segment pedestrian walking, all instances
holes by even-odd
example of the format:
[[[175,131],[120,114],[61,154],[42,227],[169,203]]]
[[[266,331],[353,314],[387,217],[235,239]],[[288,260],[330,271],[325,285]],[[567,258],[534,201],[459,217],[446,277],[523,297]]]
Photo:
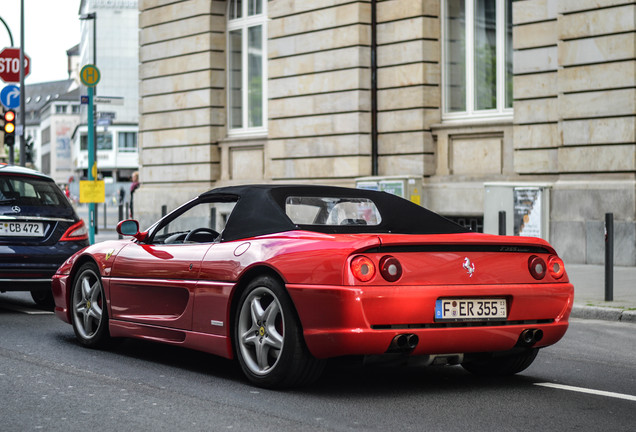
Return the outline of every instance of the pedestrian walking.
[[[136,171],[132,173],[132,183],[130,189],[130,218],[134,218],[134,204],[133,206],[134,193],[139,186],[140,186],[139,179],[139,173],[140,172]]]

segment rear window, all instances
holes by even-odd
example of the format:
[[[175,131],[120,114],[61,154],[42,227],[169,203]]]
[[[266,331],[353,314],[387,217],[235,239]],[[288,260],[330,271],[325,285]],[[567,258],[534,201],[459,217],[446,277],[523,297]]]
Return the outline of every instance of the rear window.
[[[287,215],[295,224],[302,225],[339,225],[343,226],[360,225],[366,225],[370,226],[379,225],[382,219],[380,214],[374,202],[367,198],[325,197],[309,197],[289,196],[286,200],[285,210]]]
[[[4,175],[0,177],[0,205],[37,206],[67,206],[70,204],[54,182],[41,179],[36,177],[22,176],[6,176]]]

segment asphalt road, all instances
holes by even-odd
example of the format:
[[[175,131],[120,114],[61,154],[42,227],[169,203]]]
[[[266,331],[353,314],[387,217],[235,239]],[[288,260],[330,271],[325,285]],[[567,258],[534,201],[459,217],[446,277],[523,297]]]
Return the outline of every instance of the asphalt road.
[[[543,350],[530,368],[515,377],[497,380],[476,378],[459,367],[399,368],[361,368],[357,363],[339,362],[330,365],[320,381],[308,388],[278,392],[255,388],[245,382],[236,363],[202,353],[140,341],[126,340],[108,352],[82,348],[75,341],[72,327],[60,321],[52,314],[40,313],[29,304],[28,296],[0,294],[0,430],[5,431],[45,430],[50,431],[102,430],[257,431],[397,431],[420,430],[472,431],[525,430],[633,431],[636,424],[636,325],[623,323],[574,319],[565,339],[553,347]]]

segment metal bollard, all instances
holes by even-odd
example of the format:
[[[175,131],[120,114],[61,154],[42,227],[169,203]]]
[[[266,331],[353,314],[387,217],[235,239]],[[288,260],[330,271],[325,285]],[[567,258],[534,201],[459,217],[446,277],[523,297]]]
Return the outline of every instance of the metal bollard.
[[[504,211],[499,211],[498,226],[498,234],[501,235],[506,235],[506,212]]]
[[[98,234],[99,230],[98,226],[99,224],[99,217],[98,219],[99,208],[98,203],[95,203],[94,208],[94,217],[93,221],[94,225],[94,234]]]
[[[167,205],[162,205],[161,208],[161,218],[165,217],[167,214]],[[164,233],[162,234],[166,234],[169,232],[167,231],[168,227],[166,226],[165,226],[162,232]]]
[[[613,213],[606,213],[605,216],[605,301],[613,301],[613,288],[614,244],[614,234]]]
[[[120,201],[119,205],[118,206],[118,220],[120,221],[124,220],[124,207],[123,202]],[[120,234],[118,234],[118,238],[121,239],[124,237]]]
[[[216,215],[217,217],[216,211],[216,207],[215,209],[214,207],[210,209],[210,228],[214,230],[216,230]]]

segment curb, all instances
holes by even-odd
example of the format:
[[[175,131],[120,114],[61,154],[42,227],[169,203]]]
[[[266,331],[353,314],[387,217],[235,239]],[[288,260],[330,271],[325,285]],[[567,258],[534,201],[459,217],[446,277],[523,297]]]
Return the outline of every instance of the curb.
[[[616,321],[636,324],[636,310],[626,310],[614,308],[590,306],[574,305],[572,310],[571,317],[576,318],[601,320],[612,321]]]

